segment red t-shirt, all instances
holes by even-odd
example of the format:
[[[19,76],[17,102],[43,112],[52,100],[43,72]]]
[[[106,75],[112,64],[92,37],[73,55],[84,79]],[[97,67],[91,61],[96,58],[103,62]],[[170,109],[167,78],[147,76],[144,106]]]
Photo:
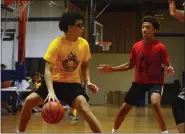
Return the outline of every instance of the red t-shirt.
[[[159,84],[164,84],[164,75],[162,69],[162,65],[165,63],[170,61],[169,57],[168,56],[166,48],[160,41],[156,40],[149,44],[144,44],[144,41],[142,40],[136,43],[135,43],[132,49],[130,56],[130,62],[131,60],[135,61],[135,82],[141,83],[152,84],[154,83]]]

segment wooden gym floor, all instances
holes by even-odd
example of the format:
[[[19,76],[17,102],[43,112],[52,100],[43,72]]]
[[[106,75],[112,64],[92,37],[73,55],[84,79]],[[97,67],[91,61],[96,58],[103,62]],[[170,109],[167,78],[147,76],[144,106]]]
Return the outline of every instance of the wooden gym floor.
[[[141,133],[148,132],[161,133],[156,121],[153,115],[152,109],[150,107],[146,107],[144,108],[134,108],[129,114],[123,123],[119,131],[120,132],[127,133],[125,132]],[[49,125],[43,121],[43,120],[40,113],[34,113],[31,119],[27,128],[26,133],[33,132],[52,132],[50,133],[59,132],[91,132],[87,124],[83,119],[84,118],[80,117],[79,121],[73,122],[75,121],[69,121],[67,117],[67,112],[66,114],[63,121],[62,122],[55,125]],[[105,132],[110,133],[113,126],[115,116],[117,113],[119,109],[119,107],[113,106],[91,106],[91,108],[93,112],[100,121],[103,127],[104,131]],[[15,115],[5,115],[1,117],[1,132],[5,132],[14,133],[16,132],[19,116],[19,114]],[[178,132],[175,124],[171,109],[170,107],[164,107],[162,108],[164,115],[165,119],[169,132]]]

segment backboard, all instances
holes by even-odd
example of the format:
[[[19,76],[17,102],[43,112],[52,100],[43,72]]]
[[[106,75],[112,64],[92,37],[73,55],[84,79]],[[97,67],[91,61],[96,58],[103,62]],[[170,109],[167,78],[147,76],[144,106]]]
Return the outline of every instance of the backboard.
[[[95,44],[97,44],[97,42],[102,42],[103,40],[103,24],[99,23],[101,22],[95,21],[94,22],[94,26],[93,35],[95,38]]]

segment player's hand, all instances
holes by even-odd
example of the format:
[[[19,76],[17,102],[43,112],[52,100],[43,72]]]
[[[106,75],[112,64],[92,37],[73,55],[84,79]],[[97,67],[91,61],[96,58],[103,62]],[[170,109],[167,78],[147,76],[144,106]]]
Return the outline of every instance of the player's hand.
[[[99,67],[97,67],[97,71],[100,72],[108,73],[113,72],[113,70],[111,66],[105,64],[103,65],[99,65]]]
[[[49,92],[45,100],[46,103],[47,99],[49,101],[55,101],[59,102],[58,98],[57,98],[55,93],[53,92]]]
[[[166,73],[170,76],[174,74],[175,72],[173,67],[171,66],[170,66],[166,68]]]
[[[176,15],[175,14],[176,6],[174,0],[168,0],[169,4],[169,11],[172,16]]]
[[[90,90],[94,93],[98,92],[99,88],[94,84],[92,83],[88,83],[87,86],[89,90]]]

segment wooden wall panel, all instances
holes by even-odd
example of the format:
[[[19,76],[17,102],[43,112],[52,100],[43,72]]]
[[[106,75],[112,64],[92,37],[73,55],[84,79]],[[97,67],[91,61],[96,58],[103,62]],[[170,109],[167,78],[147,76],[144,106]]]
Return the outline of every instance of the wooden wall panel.
[[[130,50],[133,44],[134,43],[139,40],[140,36],[140,17],[135,14],[137,13],[131,12],[104,12],[97,20],[104,25],[104,33],[103,40],[106,41],[110,41],[112,42],[112,46],[111,46],[109,51],[105,52],[108,53],[128,53]],[[98,47],[96,47],[91,51],[96,53],[102,52],[102,48]]]

